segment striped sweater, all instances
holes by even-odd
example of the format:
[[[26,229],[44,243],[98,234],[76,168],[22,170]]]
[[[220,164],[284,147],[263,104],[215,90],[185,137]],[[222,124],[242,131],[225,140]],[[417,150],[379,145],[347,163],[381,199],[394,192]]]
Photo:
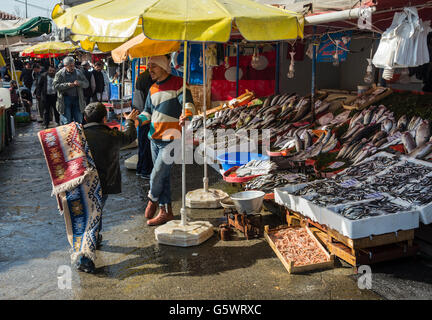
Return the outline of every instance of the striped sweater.
[[[179,124],[179,118],[182,113],[183,93],[183,78],[170,75],[168,78],[160,82],[157,82],[152,85],[148,94],[143,112],[137,117],[141,125],[145,124],[150,122],[149,138],[154,140],[165,141],[169,141],[181,138],[181,128]],[[186,107],[185,114],[189,117],[193,115],[195,110],[193,103],[192,95],[188,87],[186,90]]]

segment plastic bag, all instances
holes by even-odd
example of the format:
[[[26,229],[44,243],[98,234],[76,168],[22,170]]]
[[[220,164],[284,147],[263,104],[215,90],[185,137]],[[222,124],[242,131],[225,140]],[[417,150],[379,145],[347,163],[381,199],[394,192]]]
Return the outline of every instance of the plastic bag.
[[[381,40],[372,62],[377,67],[387,69],[415,67],[429,62],[429,53],[427,45],[427,35],[431,30],[430,21],[423,22],[419,17],[416,8],[404,8],[404,12],[395,13],[391,26],[382,34]]]

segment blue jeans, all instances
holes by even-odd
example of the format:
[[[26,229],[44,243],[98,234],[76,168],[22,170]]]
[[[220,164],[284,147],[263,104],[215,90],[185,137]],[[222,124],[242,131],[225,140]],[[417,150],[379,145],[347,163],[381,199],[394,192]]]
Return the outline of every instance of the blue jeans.
[[[151,173],[150,180],[150,184],[149,197],[153,202],[159,201],[159,205],[171,204],[170,174],[171,170],[172,164],[166,164],[163,160],[163,154],[164,150],[171,142],[167,142],[151,140],[151,151],[153,162],[153,169]]]
[[[148,133],[151,125],[144,125],[139,127],[138,128],[138,161],[136,170],[138,174],[149,175],[151,174],[153,168],[153,164],[150,141],[148,137]]]
[[[64,112],[64,118],[65,116],[67,122],[63,124],[67,124],[73,121],[80,123],[82,123],[82,114],[80,110],[79,101],[79,97],[77,96],[64,96],[64,103],[65,107]]]

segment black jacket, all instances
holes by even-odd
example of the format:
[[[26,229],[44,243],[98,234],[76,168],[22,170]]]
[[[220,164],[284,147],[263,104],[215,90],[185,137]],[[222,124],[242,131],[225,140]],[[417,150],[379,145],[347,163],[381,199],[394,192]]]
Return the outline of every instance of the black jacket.
[[[34,80],[33,74],[33,70],[31,69],[24,69],[21,74],[19,80],[23,82],[25,86],[31,88],[32,84]]]
[[[47,88],[48,80],[47,82],[48,73],[44,73],[40,78],[36,88],[35,91],[36,96],[40,96],[41,98],[41,103],[44,104],[46,100],[47,92]],[[55,95],[57,95],[57,90],[53,90],[55,91]],[[53,79],[54,81],[54,76]]]
[[[92,122],[84,125],[84,134],[86,138],[98,172],[101,184],[103,194],[115,194],[121,192],[121,177],[119,157],[119,149],[131,143],[136,139],[137,135],[136,129],[132,120],[127,120],[125,126],[126,130],[123,132],[110,128],[104,124]]]

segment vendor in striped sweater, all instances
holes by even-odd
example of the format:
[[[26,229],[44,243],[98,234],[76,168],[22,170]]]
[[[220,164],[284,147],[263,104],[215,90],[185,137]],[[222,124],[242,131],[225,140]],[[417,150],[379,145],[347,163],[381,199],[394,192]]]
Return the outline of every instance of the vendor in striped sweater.
[[[142,125],[150,122],[149,138],[151,142],[151,151],[154,166],[150,178],[149,202],[145,211],[145,216],[148,220],[147,225],[161,225],[174,218],[171,203],[170,173],[172,164],[165,163],[163,159],[163,153],[173,151],[172,146],[168,147],[172,142],[181,138],[181,127],[184,126],[186,119],[191,117],[194,113],[194,108],[192,96],[189,89],[186,90],[186,110],[184,115],[182,114],[183,94],[183,79],[170,74],[170,61],[168,56],[156,56],[150,58],[148,66],[151,77],[155,82],[150,89],[143,112],[138,117],[141,126]],[[159,210],[158,214],[155,218],[154,216],[159,204]]]

